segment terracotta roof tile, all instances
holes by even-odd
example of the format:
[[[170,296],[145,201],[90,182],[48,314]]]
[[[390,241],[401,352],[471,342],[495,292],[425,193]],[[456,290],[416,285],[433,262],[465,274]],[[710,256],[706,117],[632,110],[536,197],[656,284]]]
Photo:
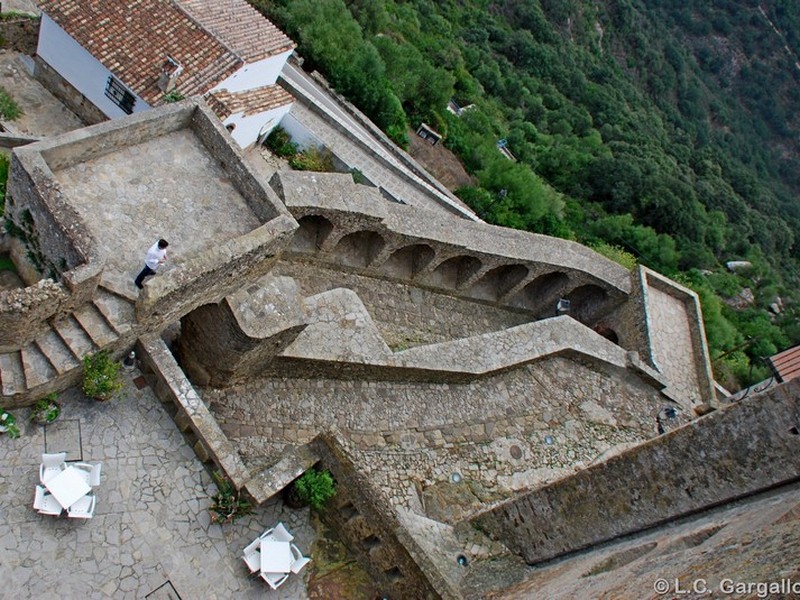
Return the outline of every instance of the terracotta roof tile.
[[[800,345],[794,347],[772,356],[768,360],[774,374],[780,382],[785,382],[800,376]]]
[[[232,114],[242,112],[246,115],[256,114],[293,103],[293,97],[286,91],[278,85],[270,85],[241,92],[231,93],[225,90],[211,92],[206,99],[213,111],[223,120]]]
[[[246,61],[251,61],[293,48],[291,40],[242,0],[218,0],[214,3],[197,0],[184,0],[178,3],[163,0],[39,0],[40,8],[74,39],[90,52],[129,88],[150,104],[159,104],[163,95],[157,84],[165,59],[169,56],[182,65],[184,70],[177,81],[176,90],[186,96],[204,93],[235,71]]]
[[[244,0],[176,0],[179,4],[210,32],[240,55],[246,62],[254,62],[296,48],[292,40]]]

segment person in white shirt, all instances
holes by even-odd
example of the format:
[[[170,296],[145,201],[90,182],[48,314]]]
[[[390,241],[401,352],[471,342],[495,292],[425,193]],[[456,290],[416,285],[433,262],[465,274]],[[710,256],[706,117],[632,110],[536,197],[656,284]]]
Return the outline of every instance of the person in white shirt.
[[[167,251],[168,243],[165,239],[160,239],[148,249],[145,260],[145,265],[143,269],[136,278],[134,282],[138,289],[144,288],[142,284],[145,277],[155,274],[157,270],[167,259]]]

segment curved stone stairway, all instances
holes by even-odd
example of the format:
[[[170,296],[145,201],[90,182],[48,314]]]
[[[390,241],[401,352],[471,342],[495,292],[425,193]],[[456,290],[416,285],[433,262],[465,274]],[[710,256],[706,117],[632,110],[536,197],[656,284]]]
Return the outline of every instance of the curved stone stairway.
[[[77,373],[86,355],[110,346],[130,332],[135,321],[135,306],[133,300],[101,284],[97,290],[91,303],[85,304],[66,317],[52,322],[49,329],[18,350],[0,354],[0,380],[2,397],[9,398],[16,396],[34,394],[36,389],[44,386],[56,379]]]

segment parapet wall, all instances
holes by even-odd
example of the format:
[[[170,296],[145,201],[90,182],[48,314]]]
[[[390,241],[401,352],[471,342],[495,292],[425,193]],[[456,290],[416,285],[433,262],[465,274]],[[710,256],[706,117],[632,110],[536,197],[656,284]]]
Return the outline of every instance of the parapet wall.
[[[0,349],[21,347],[47,328],[47,321],[64,316],[93,297],[103,271],[103,261],[96,256],[93,238],[82,219],[64,198],[52,177],[52,173],[37,150],[42,141],[15,150],[12,157],[6,200],[6,219],[11,222],[10,230],[26,245],[30,260],[43,275],[53,279],[24,289],[0,292]]]
[[[658,273],[648,268],[640,266],[639,271],[643,283],[642,287],[646,319],[643,324],[648,332],[648,341],[653,329],[649,316],[647,293],[648,286],[680,301],[684,306],[691,338],[692,361],[700,389],[699,394],[703,402],[711,406],[718,406],[716,396],[710,358],[706,339],[701,306],[697,294],[691,290],[682,286]],[[649,361],[658,368],[653,356],[652,342],[650,342]]]
[[[796,480],[800,475],[800,379],[713,412],[684,426],[571,476],[502,503],[471,518],[471,523],[533,564],[550,559],[628,534],[634,533],[694,512]]]

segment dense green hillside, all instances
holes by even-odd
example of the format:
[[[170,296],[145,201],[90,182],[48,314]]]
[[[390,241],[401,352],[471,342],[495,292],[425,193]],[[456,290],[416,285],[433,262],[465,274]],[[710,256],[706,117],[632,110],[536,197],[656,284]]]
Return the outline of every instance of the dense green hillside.
[[[800,281],[800,116],[794,113],[800,102],[800,3],[788,0],[773,0],[762,7],[753,0],[555,0],[460,1],[456,0],[251,0],[299,43],[299,53],[401,144],[409,127],[423,120],[441,130],[479,185],[456,192],[489,222],[581,240],[622,261],[633,258],[690,285],[701,294],[716,374],[731,386],[765,377],[762,358],[800,341],[796,290]],[[754,302],[735,311],[719,299],[737,295],[746,286],[754,292]],[[728,274],[722,265],[729,260],[749,260],[754,267],[746,273]],[[451,96],[462,106],[475,105],[458,119],[444,109]],[[518,160],[513,163],[496,149],[502,138]]]

